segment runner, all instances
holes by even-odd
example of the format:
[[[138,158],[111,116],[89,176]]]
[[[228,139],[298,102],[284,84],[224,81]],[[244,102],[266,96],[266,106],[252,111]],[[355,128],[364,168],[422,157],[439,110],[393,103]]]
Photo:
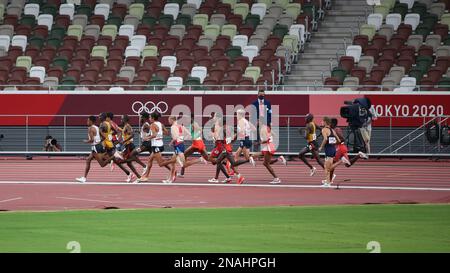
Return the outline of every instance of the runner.
[[[126,163],[129,168],[131,169],[135,176],[129,177],[126,182],[134,181],[135,177],[140,178],[141,176],[137,171],[131,162],[136,162],[144,168],[146,165],[139,159],[138,155],[132,155],[135,148],[134,141],[134,134],[133,129],[129,122],[130,120],[128,115],[123,115],[121,119],[122,125],[124,127],[118,127],[118,129],[121,133],[122,143],[120,144],[124,146],[123,150],[123,154],[124,160],[118,163],[122,164]]]
[[[87,177],[90,170],[91,160],[95,159],[103,169],[113,158],[107,155],[101,140],[100,134],[99,127],[95,125],[96,121],[96,116],[90,116],[87,120],[88,132],[88,139],[83,141],[83,142],[91,145],[91,152],[86,161],[86,165],[85,169],[84,176],[75,179],[79,182],[84,183],[87,181]]]
[[[325,180],[322,181],[323,186],[329,187],[335,178],[335,176],[333,173],[335,167],[333,165],[334,158],[336,155],[336,145],[340,143],[340,138],[336,135],[335,131],[331,127],[331,119],[328,117],[324,117],[322,123],[323,127],[322,132],[323,140],[321,145],[319,149],[319,153],[323,149],[325,149],[325,169],[326,175]]]
[[[277,175],[271,165],[275,164],[276,162],[281,161],[286,167],[287,165],[286,159],[283,156],[273,159],[274,154],[276,153],[275,146],[273,142],[274,134],[271,129],[271,127],[266,125],[263,121],[259,122],[260,133],[261,145],[261,152],[254,155],[254,157],[259,157],[261,156],[265,159],[263,164],[269,172],[274,178],[269,184],[280,184],[281,182],[280,178]]]
[[[202,136],[202,129],[200,125],[194,120],[194,114],[192,114],[191,117],[189,129],[190,133],[190,137],[192,141],[192,145],[186,149],[184,153],[185,161],[183,166],[178,177],[184,177],[185,169],[195,164],[202,162],[206,165],[209,160],[209,158]],[[187,158],[195,152],[199,153],[202,156],[198,159],[196,159],[187,161]]]
[[[237,139],[239,142],[239,147],[235,154],[235,161],[239,161],[238,160],[242,152],[246,161],[245,163],[250,162],[253,166],[257,165],[253,158],[250,154],[250,150],[252,146],[252,142],[250,139],[251,135],[257,131],[256,127],[248,121],[245,117],[245,110],[241,109],[237,111]]]
[[[146,172],[142,175],[140,179],[135,181],[138,182],[148,181],[149,175],[154,161],[155,159],[160,167],[165,167],[172,171],[170,167],[163,165],[164,161],[161,154],[164,150],[163,135],[168,135],[168,131],[163,124],[159,120],[162,114],[155,112],[151,114],[150,121],[151,121],[150,130],[150,135],[147,139],[151,140],[151,153],[147,164],[147,168]],[[162,182],[167,182],[170,178]]]
[[[214,127],[214,137],[216,140],[216,144],[217,150],[214,151],[214,155],[220,152],[215,162],[216,166],[216,173],[214,178],[207,181],[213,183],[219,183],[218,177],[221,170],[226,178],[222,183],[230,183],[232,180],[228,170],[225,169],[224,164],[225,159],[229,162],[234,173],[237,177],[237,184],[242,184],[246,179],[238,172],[237,166],[248,162],[248,160],[241,161],[239,162],[235,162],[232,153],[232,142],[236,139],[236,135],[232,130],[231,126],[227,126],[226,121],[216,115],[216,123]],[[219,142],[222,138],[222,145],[217,145]],[[223,127],[221,124],[223,121]]]
[[[341,141],[339,145],[337,145],[336,150],[336,155],[334,159],[335,163],[339,161],[340,160],[344,163],[346,167],[350,167],[356,163],[356,161],[360,159],[360,158],[364,159],[368,159],[368,155],[360,151],[357,156],[355,156],[350,159],[348,155],[348,148],[345,143],[344,140],[345,139],[341,128],[337,127],[338,123],[338,119],[336,118],[332,118],[331,121],[331,128],[334,130]]]
[[[314,116],[309,113],[305,118],[306,121],[305,136],[307,142],[307,146],[301,150],[299,154],[299,158],[310,168],[310,176],[314,175],[317,169],[311,165],[306,158],[305,154],[310,152],[320,166],[324,169],[324,162],[320,158],[319,153],[317,149],[318,147],[316,131],[317,126],[314,121]]]
[[[183,167],[185,162],[185,158],[184,154],[185,150],[184,139],[189,134],[186,128],[182,125],[178,124],[177,119],[174,115],[169,117],[169,122],[171,126],[171,133],[172,139],[169,145],[173,145],[174,149],[174,154],[171,159],[165,161],[159,166],[166,166],[171,165],[171,175],[169,179],[162,181],[165,183],[170,183],[174,182],[177,176],[176,167],[175,169],[175,164],[177,161],[179,165]]]

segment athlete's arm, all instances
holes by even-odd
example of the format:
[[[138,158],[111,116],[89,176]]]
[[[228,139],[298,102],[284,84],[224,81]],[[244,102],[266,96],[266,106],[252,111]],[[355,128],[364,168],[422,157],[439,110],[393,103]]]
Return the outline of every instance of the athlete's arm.
[[[102,123],[101,124],[99,130],[100,128],[100,134],[103,138],[104,139],[108,139],[107,132],[107,125],[106,127],[104,122]]]
[[[325,145],[328,139],[329,132],[328,134],[326,130],[328,128],[323,128],[322,130],[323,140],[319,148],[319,151],[321,151]]]
[[[304,137],[307,138],[308,134],[312,134],[316,132],[312,132],[313,128],[313,127],[309,122],[306,126],[305,133]]]
[[[169,135],[169,132],[165,126],[166,125],[161,124],[162,126],[163,134],[165,135]]]
[[[95,134],[95,129],[91,127],[88,132],[89,139],[85,140],[84,139],[84,143],[92,143],[94,142]]]

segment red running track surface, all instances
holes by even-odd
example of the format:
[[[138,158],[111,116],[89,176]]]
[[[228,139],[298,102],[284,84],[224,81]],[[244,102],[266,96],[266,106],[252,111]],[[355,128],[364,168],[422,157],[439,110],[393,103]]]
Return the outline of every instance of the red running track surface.
[[[36,157],[32,160],[0,157],[0,210],[45,210],[90,209],[111,207],[124,208],[195,207],[225,207],[353,204],[382,203],[450,203],[450,161],[408,160],[389,159],[381,160],[358,161],[356,165],[349,168],[340,165],[336,171],[337,178],[332,188],[320,188],[324,174],[322,170],[312,162],[319,169],[314,177],[310,177],[308,168],[299,161],[289,161],[287,167],[280,164],[273,165],[282,181],[281,185],[270,185],[271,177],[259,160],[255,168],[248,164],[242,166],[238,169],[247,178],[244,185],[228,184],[211,184],[206,181],[214,175],[215,167],[198,164],[187,169],[185,177],[170,185],[162,184],[161,180],[166,178],[168,170],[157,167],[153,167],[149,183],[127,184],[125,175],[118,167],[111,173],[108,167],[102,169],[93,161],[87,184],[78,184],[73,178],[83,175],[85,160],[78,158],[56,158]]]

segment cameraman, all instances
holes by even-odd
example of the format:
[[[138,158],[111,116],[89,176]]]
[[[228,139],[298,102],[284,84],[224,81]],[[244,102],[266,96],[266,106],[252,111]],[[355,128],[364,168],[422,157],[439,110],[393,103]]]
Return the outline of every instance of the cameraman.
[[[370,144],[372,129],[372,120],[376,120],[378,117],[378,115],[372,105],[368,110],[368,117],[360,129],[360,132],[366,148],[366,153],[370,155]]]
[[[45,139],[44,150],[45,151],[61,152],[62,151],[62,147],[58,144],[56,139],[55,139],[51,136],[47,135]]]

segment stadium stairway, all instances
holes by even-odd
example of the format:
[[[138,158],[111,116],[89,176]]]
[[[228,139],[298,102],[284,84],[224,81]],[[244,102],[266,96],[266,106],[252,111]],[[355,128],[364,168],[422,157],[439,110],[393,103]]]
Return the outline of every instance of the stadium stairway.
[[[325,78],[330,75],[330,59],[335,66],[338,60],[336,54],[343,55],[345,51],[344,42],[345,38],[347,45],[352,44],[352,29],[355,35],[358,33],[359,23],[364,21],[368,13],[371,13],[371,7],[363,0],[341,0],[333,2],[331,10],[327,10],[327,15],[323,21],[319,23],[320,26],[318,31],[312,33],[311,41],[305,45],[305,50],[301,55],[297,64],[293,65],[291,74],[286,76],[285,85],[323,85],[322,72]]]

